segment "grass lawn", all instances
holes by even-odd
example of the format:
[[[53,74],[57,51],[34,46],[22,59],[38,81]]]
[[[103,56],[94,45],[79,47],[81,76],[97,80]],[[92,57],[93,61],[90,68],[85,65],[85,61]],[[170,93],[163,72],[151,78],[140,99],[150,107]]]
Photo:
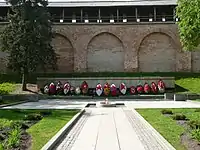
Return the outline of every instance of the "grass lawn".
[[[198,100],[194,100],[192,101],[199,102],[200,102],[200,99],[196,99]]]
[[[152,126],[167,140],[178,150],[186,150],[186,149],[181,143],[180,135],[185,131],[184,127],[181,126],[177,124],[175,120],[174,120],[170,117],[164,116],[161,112],[162,109],[137,109],[137,110]],[[199,120],[200,116],[200,114],[199,112],[195,112],[195,109],[169,109],[173,111],[173,113],[181,113],[185,115],[186,115],[187,118],[191,120]]]
[[[61,128],[76,114],[80,111],[78,110],[0,110],[0,129],[1,131],[4,127],[12,125],[9,123],[12,122],[16,122],[23,121],[25,117],[26,116],[32,114],[42,114],[42,112],[50,112],[50,114],[46,116],[45,116],[35,124],[28,129],[27,128],[27,132],[31,135],[32,140],[32,144],[31,149],[34,150],[38,150],[42,148]],[[0,144],[4,142],[0,141]]]
[[[196,93],[200,93],[200,76],[199,78],[195,78],[191,77],[192,78],[187,77],[189,78],[182,78],[178,79],[175,81],[176,85],[178,85],[181,89],[182,87],[182,91],[178,89],[177,88],[177,92],[181,92],[186,93],[184,92]]]
[[[6,82],[5,83],[1,83],[0,86],[0,95],[8,94],[13,91],[14,91],[16,87],[14,83],[10,83]]]

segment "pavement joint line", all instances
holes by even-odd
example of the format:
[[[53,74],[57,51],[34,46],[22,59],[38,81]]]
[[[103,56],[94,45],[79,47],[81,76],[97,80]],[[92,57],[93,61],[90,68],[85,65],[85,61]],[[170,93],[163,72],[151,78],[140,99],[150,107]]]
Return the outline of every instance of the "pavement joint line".
[[[102,121],[102,112],[101,114],[101,118],[99,122],[98,130],[96,138],[95,146],[94,150],[96,150],[97,146],[97,144],[99,137],[100,126]]]
[[[116,123],[114,112],[112,113],[113,115],[113,119],[115,127],[115,131],[116,131],[117,138],[119,149],[120,150],[121,150],[121,148],[119,138],[118,132],[117,128]]]
[[[159,150],[164,150],[165,148],[166,147],[162,147],[159,142],[150,135],[149,136],[149,132],[150,131],[146,132],[147,131],[143,132],[139,129],[142,127],[144,127],[144,126],[140,120],[137,120],[139,119],[135,117],[138,117],[134,115],[131,110],[126,110],[125,112],[131,123],[133,128],[136,132],[138,136],[138,137],[142,137],[140,139],[143,144],[143,145],[147,145],[149,148],[147,149],[154,147],[152,146],[160,147],[160,146],[163,148]],[[149,140],[148,142],[149,137],[151,140],[151,145],[149,145]]]
[[[85,115],[87,114],[83,114],[83,115],[80,119],[73,127],[62,139],[55,147],[55,149],[64,150],[70,150],[73,146],[76,141],[76,140],[82,129],[84,125],[88,118],[89,117]]]
[[[154,140],[155,139],[160,143],[158,144],[162,144],[162,148],[163,147],[168,150],[175,150],[175,148],[162,136],[158,133],[159,132],[155,130],[142,116],[134,109],[132,109],[132,112],[137,116],[140,121],[144,123],[144,127],[145,125],[149,130],[150,132],[151,130],[153,137],[152,135],[152,139],[154,136]]]

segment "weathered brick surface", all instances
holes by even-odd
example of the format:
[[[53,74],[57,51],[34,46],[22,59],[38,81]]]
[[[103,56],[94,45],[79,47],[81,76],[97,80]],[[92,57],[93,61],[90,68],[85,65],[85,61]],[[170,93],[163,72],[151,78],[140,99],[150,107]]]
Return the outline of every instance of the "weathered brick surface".
[[[122,44],[120,40],[113,35],[107,33],[103,33],[101,34],[96,36],[92,39],[88,45],[87,50],[87,68],[89,72],[102,71],[119,71],[123,72],[124,70],[124,52]]]
[[[172,41],[171,38],[165,34],[159,33],[153,33],[144,38],[144,39],[140,45],[138,56],[139,56],[138,62],[139,60],[139,67],[138,67],[140,72],[152,72],[150,71],[157,72],[164,72],[171,71],[175,72],[176,70],[175,66],[176,62],[176,57],[177,51],[174,45],[173,39]]]
[[[69,40],[65,37],[61,35],[57,34],[56,35],[54,39],[53,38],[52,44],[56,51],[58,55],[58,60],[57,65],[58,63],[58,68],[57,72],[64,72],[62,73],[69,72],[73,72],[74,68],[74,51],[72,46]]]
[[[58,63],[59,68],[58,72],[75,72],[98,71],[122,71],[133,72],[140,71],[144,72],[155,71],[181,71],[188,72],[193,71],[195,72],[200,71],[199,61],[200,63],[200,53],[198,52],[193,53],[189,52],[182,52],[176,24],[117,24],[113,25],[109,24],[100,24],[102,25],[94,24],[54,24],[54,30],[57,34],[52,44],[56,47],[56,51],[60,56]],[[0,65],[2,67],[2,61]]]
[[[195,72],[200,72],[200,51],[199,50],[195,52],[192,52],[191,59],[192,57],[192,71]]]

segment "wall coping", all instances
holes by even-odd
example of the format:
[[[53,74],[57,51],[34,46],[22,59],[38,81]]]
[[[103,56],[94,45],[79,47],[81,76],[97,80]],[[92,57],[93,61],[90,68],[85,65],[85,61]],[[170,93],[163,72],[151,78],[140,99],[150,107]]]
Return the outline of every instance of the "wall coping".
[[[102,25],[100,26],[105,25],[155,25],[160,24],[164,25],[169,24],[176,24],[176,22],[172,21],[168,21],[164,22],[160,21],[161,22],[128,22],[124,23],[122,22],[108,23],[110,22],[102,23],[96,23],[92,22],[88,23],[79,23],[63,22],[64,23],[57,22],[53,22],[53,25],[88,25],[86,26],[91,25]],[[7,24],[10,22],[1,22],[0,24]]]
[[[79,77],[63,78],[57,78],[59,77],[53,78],[48,78],[38,77],[37,80],[106,80],[104,79],[109,80],[144,80],[151,79],[149,80],[153,79],[152,80],[158,79],[167,80],[175,80],[175,77],[164,77],[157,76],[153,77]]]

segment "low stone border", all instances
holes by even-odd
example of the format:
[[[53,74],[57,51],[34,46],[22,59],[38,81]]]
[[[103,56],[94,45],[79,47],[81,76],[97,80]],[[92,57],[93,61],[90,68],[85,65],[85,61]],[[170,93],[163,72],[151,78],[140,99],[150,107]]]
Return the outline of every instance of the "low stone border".
[[[39,95],[38,99],[40,100],[49,99],[104,99],[107,97],[105,97],[99,96],[101,97],[95,96],[96,97],[92,96],[55,96],[43,95]],[[113,97],[109,97],[107,98],[113,99],[164,99],[164,95],[129,95],[125,96],[121,96]]]
[[[24,103],[31,102],[31,100],[24,100],[26,101],[21,101],[8,104],[6,104],[0,105],[0,108],[11,106],[20,104]]]
[[[53,150],[57,143],[62,140],[63,136],[68,132],[70,131],[74,124],[78,121],[85,111],[85,109],[83,109],[71,119],[61,130],[57,132],[57,134],[50,139],[42,148],[41,150]]]
[[[162,79],[165,84],[167,88],[175,88],[175,77],[170,77],[150,76],[145,76],[141,77],[81,77],[63,78],[48,78],[38,77],[37,79],[37,83],[38,89],[43,88],[45,84],[54,81],[52,82],[56,82],[60,81],[63,84],[67,82],[68,82],[75,87],[78,87],[84,81],[86,81],[91,88],[96,88],[96,86],[99,82],[102,86],[103,85],[107,82],[110,83],[115,83],[116,86],[119,87],[120,83],[124,82],[125,83],[127,87],[129,87],[133,85],[137,85],[139,81],[142,85],[146,82],[150,84],[152,83],[150,82],[155,82],[157,83],[159,79]]]
[[[185,94],[174,94],[174,101],[180,101],[193,100],[200,99],[200,95],[198,94],[187,93]]]
[[[0,100],[13,100],[11,99],[15,100],[16,99],[24,101],[27,100],[34,101],[38,101],[38,96],[39,98],[38,94],[9,94],[7,95],[2,95],[0,96]]]
[[[184,94],[179,93],[181,94],[177,93],[173,94],[175,93],[165,93],[164,95],[164,99],[172,100],[176,101],[180,101],[193,100],[200,99],[200,95],[199,94],[185,93],[187,94],[182,93]]]
[[[200,101],[192,100],[187,100],[187,102],[191,102],[198,103],[200,104]]]
[[[53,96],[45,95],[40,94],[38,97],[39,100],[48,99],[93,99],[93,97],[91,96],[55,96],[51,95]]]

